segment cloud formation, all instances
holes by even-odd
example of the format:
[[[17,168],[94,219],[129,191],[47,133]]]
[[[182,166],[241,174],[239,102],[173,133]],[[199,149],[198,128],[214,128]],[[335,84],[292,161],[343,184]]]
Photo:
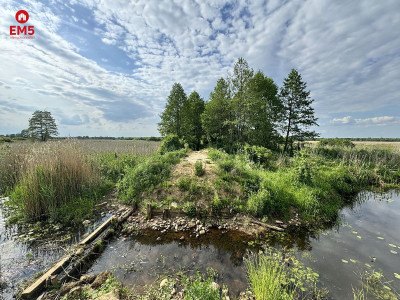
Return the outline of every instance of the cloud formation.
[[[283,1],[213,1],[177,0],[161,2],[157,0],[119,1],[94,0],[70,1],[57,0],[23,1],[5,0],[0,10],[1,44],[0,99],[8,104],[0,112],[0,134],[20,131],[25,128],[31,109],[49,109],[61,125],[60,134],[133,136],[138,135],[157,135],[156,124],[173,83],[181,82],[187,93],[196,90],[206,99],[219,77],[225,77],[238,57],[244,57],[252,67],[263,70],[265,74],[275,79],[279,85],[292,68],[297,68],[307,83],[315,102],[316,113],[321,119],[321,129],[328,136],[331,126],[340,125],[358,126],[361,136],[363,125],[393,126],[399,118],[384,116],[400,112],[398,81],[400,77],[400,37],[395,29],[400,27],[400,2],[396,0],[346,2],[342,1],[299,0]],[[35,25],[36,36],[35,40],[10,40],[6,29],[16,23],[14,15],[23,6],[30,14],[29,25]],[[373,112],[378,110],[383,117],[374,117]],[[395,131],[389,128],[385,134],[394,135]]]

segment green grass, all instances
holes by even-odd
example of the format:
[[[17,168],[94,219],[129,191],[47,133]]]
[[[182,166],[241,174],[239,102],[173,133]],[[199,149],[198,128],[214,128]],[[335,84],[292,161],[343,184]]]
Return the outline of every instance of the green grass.
[[[209,157],[216,162],[218,169],[216,173],[220,178],[214,182],[223,188],[223,182],[230,184],[237,181],[243,189],[244,194],[240,202],[244,204],[248,213],[258,217],[269,216],[289,219],[291,207],[295,209],[299,214],[304,223],[316,225],[331,221],[336,217],[339,209],[347,203],[354,201],[357,192],[373,187],[381,188],[399,186],[400,182],[400,153],[392,149],[354,149],[342,147],[332,148],[322,148],[318,147],[304,149],[291,158],[280,158],[275,161],[275,166],[270,162],[265,166],[254,160],[254,153],[239,153],[235,155],[230,155],[214,149],[209,152]]]
[[[246,266],[250,288],[257,300],[283,300],[306,299],[321,299],[326,292],[317,288],[318,279],[319,275],[306,267],[295,258],[293,253],[285,253],[269,249],[266,252],[257,254],[259,255],[251,258],[246,261]]]
[[[157,186],[168,178],[170,174],[170,170],[172,166],[178,163],[185,154],[185,150],[179,150],[181,151],[169,152],[163,155],[159,154],[155,154],[133,167],[127,167],[125,170],[125,175],[117,184],[119,198],[127,203],[138,203],[142,200],[140,196],[143,192],[152,190]]]

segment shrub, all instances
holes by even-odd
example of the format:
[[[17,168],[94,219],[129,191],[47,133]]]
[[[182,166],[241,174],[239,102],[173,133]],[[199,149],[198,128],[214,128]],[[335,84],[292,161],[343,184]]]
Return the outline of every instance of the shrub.
[[[164,154],[168,152],[179,150],[184,148],[184,144],[179,138],[177,135],[167,135],[163,140],[158,150],[158,151],[160,154]]]
[[[258,146],[251,146],[247,144],[244,147],[244,152],[250,160],[256,163],[266,166],[268,166],[272,157],[272,151],[264,147]]]
[[[191,183],[192,185],[192,180],[190,178],[184,177],[180,177],[176,184],[180,190],[185,191],[189,191],[190,189]]]
[[[195,218],[196,216],[197,210],[195,204],[188,202],[184,205],[184,207],[183,209],[187,216],[191,218]]]
[[[204,175],[205,173],[205,168],[204,170],[203,165],[201,161],[197,161],[194,166],[195,174],[196,176],[200,176],[199,177]]]

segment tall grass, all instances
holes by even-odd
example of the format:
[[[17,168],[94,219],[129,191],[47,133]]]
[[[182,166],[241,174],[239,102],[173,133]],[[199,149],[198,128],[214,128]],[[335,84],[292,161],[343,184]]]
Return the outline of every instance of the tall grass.
[[[26,218],[30,220],[36,220],[50,218],[57,219],[59,212],[59,208],[73,200],[82,196],[91,196],[99,188],[102,183],[99,170],[82,152],[76,144],[72,141],[65,141],[46,143],[37,143],[31,146],[28,151],[22,151],[17,155],[13,154],[5,161],[12,162],[10,169],[14,171],[12,180],[6,184],[11,190],[10,198],[14,204],[16,204]]]
[[[324,295],[325,291],[317,289],[318,277],[320,276],[309,268],[307,268],[294,257],[293,253],[284,253],[280,251],[276,251],[268,248],[267,251],[256,256],[246,260],[246,266],[250,288],[257,300],[283,300],[306,299],[321,299]]]

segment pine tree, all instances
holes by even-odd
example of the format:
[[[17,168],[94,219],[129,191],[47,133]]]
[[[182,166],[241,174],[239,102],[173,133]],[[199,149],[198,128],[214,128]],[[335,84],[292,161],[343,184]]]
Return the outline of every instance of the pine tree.
[[[289,145],[292,149],[294,140],[303,141],[307,139],[313,139],[319,135],[314,131],[308,130],[312,126],[318,126],[316,121],[318,120],[314,115],[314,110],[311,106],[314,100],[310,98],[310,91],[306,91],[307,84],[302,81],[301,76],[296,69],[292,69],[287,78],[284,79],[284,83],[280,93],[280,97],[284,107],[284,123],[283,127],[285,134],[285,141],[284,152],[288,151]]]
[[[174,134],[181,138],[182,138],[182,108],[187,100],[187,97],[185,93],[183,88],[180,83],[174,83],[166,104],[164,111],[160,114],[161,120],[158,124],[158,129],[161,135],[165,136],[169,134]]]
[[[29,121],[29,135],[42,141],[46,141],[53,136],[57,136],[58,134],[57,126],[54,118],[52,117],[50,112],[37,110],[33,114]]]

